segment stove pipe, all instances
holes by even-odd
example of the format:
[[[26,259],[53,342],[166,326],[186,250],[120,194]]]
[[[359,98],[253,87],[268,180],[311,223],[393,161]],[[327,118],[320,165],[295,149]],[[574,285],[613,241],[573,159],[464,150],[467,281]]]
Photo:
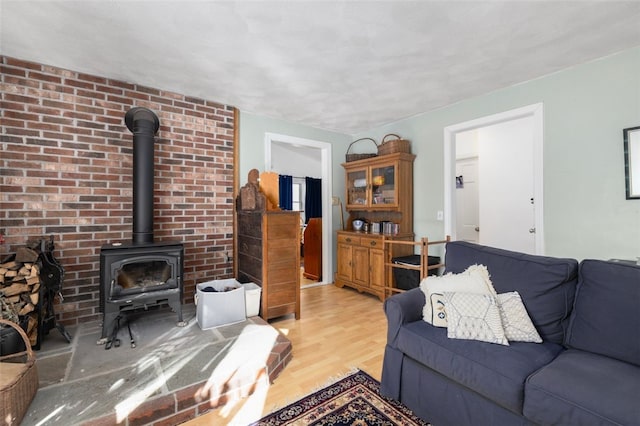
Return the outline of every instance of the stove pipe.
[[[154,238],[153,233],[154,197],[154,136],[159,128],[159,120],[155,113],[148,109],[140,107],[134,107],[126,113],[125,118],[126,127],[133,133],[133,239],[133,244],[152,243]]]

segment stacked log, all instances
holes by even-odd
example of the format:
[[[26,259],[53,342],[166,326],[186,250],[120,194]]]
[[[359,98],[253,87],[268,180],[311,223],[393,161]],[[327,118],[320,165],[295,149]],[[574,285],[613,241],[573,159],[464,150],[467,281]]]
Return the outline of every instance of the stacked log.
[[[25,247],[18,249],[14,259],[0,263],[0,296],[1,318],[20,323],[26,318],[28,322],[26,332],[32,345],[36,345],[38,329],[38,317],[40,310],[40,268],[37,262],[38,258],[38,253],[30,248]]]

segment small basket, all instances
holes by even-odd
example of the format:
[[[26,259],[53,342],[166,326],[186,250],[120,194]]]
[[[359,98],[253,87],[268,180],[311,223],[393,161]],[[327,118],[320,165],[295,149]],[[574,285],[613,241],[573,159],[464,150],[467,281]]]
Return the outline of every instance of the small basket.
[[[22,329],[12,322],[6,320],[0,319],[0,324],[5,324],[14,328],[20,335],[24,342],[26,350],[18,353],[0,356],[0,417],[1,421],[11,425],[16,425],[20,424],[27,410],[37,391],[39,383],[35,357],[28,337]],[[26,360],[21,362],[22,358],[26,355]]]
[[[378,155],[384,155],[394,153],[402,152],[407,153],[411,153],[410,141],[402,139],[396,134],[388,134],[384,136],[380,145],[378,145]],[[391,140],[386,140],[388,136],[392,136],[396,138]]]
[[[353,144],[359,141],[366,140],[370,140],[376,147],[376,149],[379,149],[377,144],[374,139],[368,138],[362,138],[351,142],[347,150],[346,157],[346,162],[350,162],[368,158],[376,157],[379,153],[366,153],[350,154],[349,152]]]

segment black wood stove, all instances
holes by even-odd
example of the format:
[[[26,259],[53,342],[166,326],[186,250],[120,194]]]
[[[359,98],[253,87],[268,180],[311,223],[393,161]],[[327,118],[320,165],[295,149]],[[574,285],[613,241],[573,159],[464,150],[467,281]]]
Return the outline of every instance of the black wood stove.
[[[177,313],[179,326],[185,325],[182,318],[183,274],[183,265],[184,251],[183,244],[178,242],[154,242],[153,231],[154,155],[154,136],[159,127],[158,117],[150,110],[138,107],[129,110],[125,116],[125,122],[128,128],[133,134],[133,237],[131,242],[122,243],[118,242],[102,246],[100,256],[100,308],[103,313],[102,335],[99,344],[106,344],[109,349],[115,340],[118,345],[117,334],[122,313],[163,304],[167,304]],[[132,335],[131,344],[135,346]]]

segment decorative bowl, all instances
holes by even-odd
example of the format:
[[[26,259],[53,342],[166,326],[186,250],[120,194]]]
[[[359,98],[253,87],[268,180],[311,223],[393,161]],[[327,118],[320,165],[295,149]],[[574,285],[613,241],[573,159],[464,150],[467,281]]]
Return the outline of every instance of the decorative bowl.
[[[357,219],[352,222],[353,229],[356,231],[361,231],[363,227],[364,223],[364,221],[359,219]]]

